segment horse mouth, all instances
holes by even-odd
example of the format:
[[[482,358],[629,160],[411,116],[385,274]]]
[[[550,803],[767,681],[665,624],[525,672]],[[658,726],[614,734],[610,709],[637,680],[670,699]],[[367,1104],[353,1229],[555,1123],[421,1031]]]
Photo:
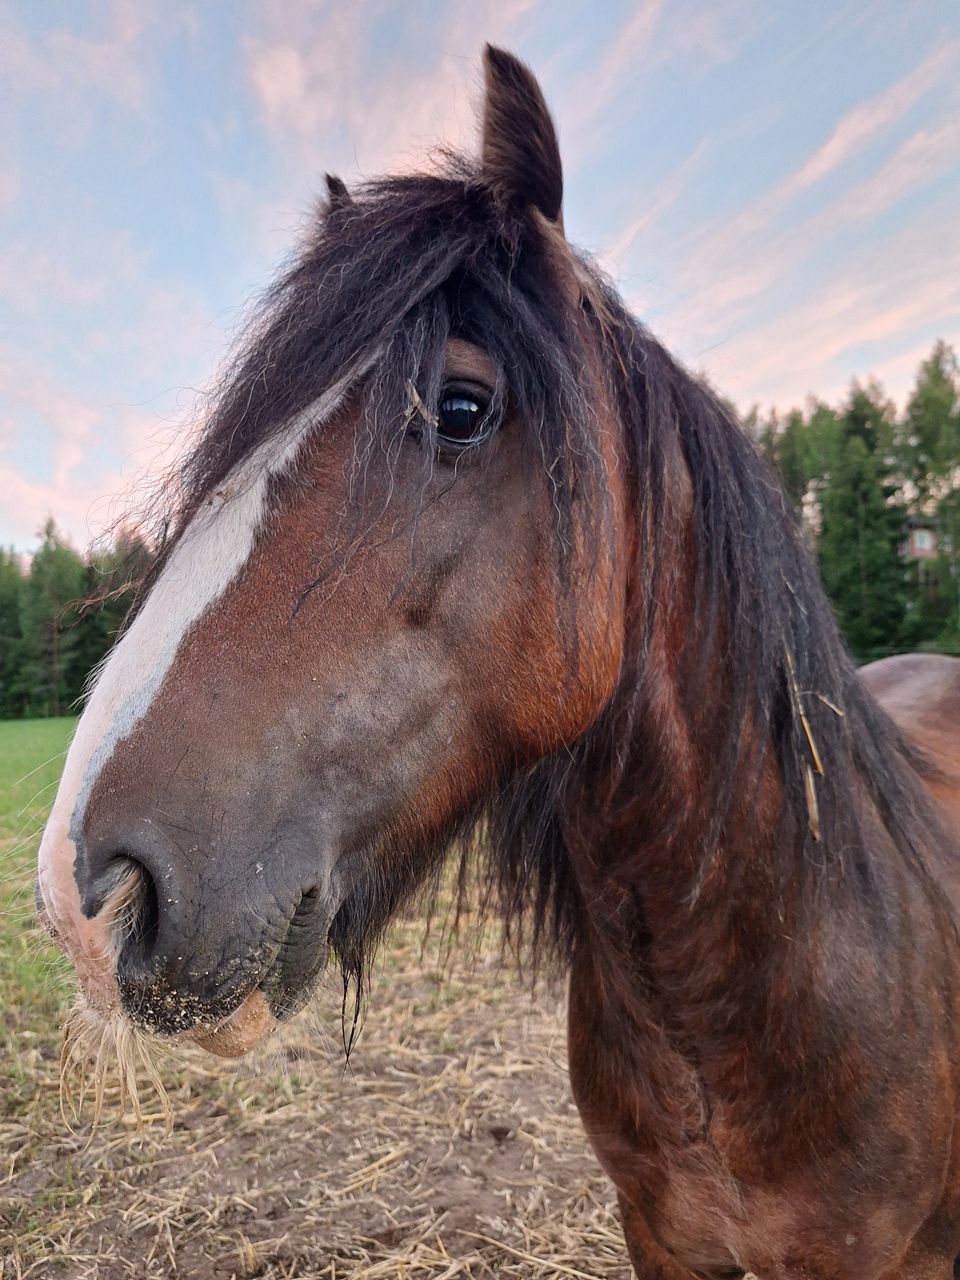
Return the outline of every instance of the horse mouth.
[[[238,1008],[217,1023],[197,1026],[188,1033],[190,1037],[198,1046],[217,1056],[228,1058],[239,1058],[259,1045],[277,1025],[277,1020],[263,992],[259,988],[250,993]]]
[[[205,1050],[222,1057],[234,1058],[242,1056],[262,1043],[277,1025],[297,1012],[307,1001],[319,974],[325,966],[328,952],[328,934],[333,913],[332,906],[317,888],[302,893],[290,919],[286,933],[267,971],[256,988],[228,1015],[213,1023],[201,1023],[187,1032],[191,1039]]]

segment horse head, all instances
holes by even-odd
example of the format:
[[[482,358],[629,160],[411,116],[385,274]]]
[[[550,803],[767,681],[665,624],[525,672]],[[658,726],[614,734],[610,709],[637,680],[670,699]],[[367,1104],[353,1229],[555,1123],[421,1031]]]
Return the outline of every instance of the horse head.
[[[596,352],[603,322],[600,286],[564,239],[561,218],[562,173],[555,131],[536,81],[513,56],[488,48],[481,161],[451,161],[442,173],[381,180],[351,193],[335,178],[309,245],[275,287],[231,379],[179,475],[179,502],[136,614],[96,677],[74,737],[39,857],[40,912],[74,963],[89,1004],[100,1011],[231,1054],[249,1048],[274,1021],[300,1007],[332,947],[353,971],[398,904],[434,873],[447,848],[514,780],[576,741],[607,707],[621,672],[626,594],[622,564],[631,538],[613,401]]]

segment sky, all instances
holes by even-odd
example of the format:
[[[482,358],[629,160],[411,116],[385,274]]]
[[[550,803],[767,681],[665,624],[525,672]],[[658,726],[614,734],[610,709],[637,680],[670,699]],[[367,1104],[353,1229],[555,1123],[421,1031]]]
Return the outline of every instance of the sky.
[[[483,41],[515,50],[537,71],[558,126],[565,166],[567,235],[599,258],[640,318],[684,361],[740,406],[787,409],[812,394],[837,402],[854,376],[874,375],[900,403],[908,396],[917,366],[938,337],[960,346],[960,4],[952,0],[668,0],[575,4],[562,0],[81,0],[0,0],[0,543],[29,551],[48,515],[82,548],[136,507],[152,477],[174,458],[203,416],[203,398],[252,304],[305,231],[326,170],[348,180],[422,166],[438,143],[474,148]]]

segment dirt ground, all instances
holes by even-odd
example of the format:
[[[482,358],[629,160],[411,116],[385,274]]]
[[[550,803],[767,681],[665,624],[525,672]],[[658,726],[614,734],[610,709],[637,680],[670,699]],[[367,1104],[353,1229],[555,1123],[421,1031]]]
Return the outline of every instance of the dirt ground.
[[[193,1050],[163,1068],[173,1108],[173,1131],[165,1134],[158,1106],[143,1138],[113,1105],[95,1135],[83,1124],[70,1133],[59,1114],[57,1039],[38,1035],[26,1043],[0,1107],[0,1248],[2,1280],[31,1276],[91,1280],[164,1277],[354,1280],[473,1277],[629,1279],[611,1188],[589,1152],[570,1095],[566,1071],[562,989],[542,982],[533,995],[501,961],[497,944],[470,931],[452,949],[438,935],[424,945],[422,925],[400,923],[383,949],[360,1038],[345,1069],[340,1034],[340,998],[332,980],[308,1018],[301,1017],[256,1064],[230,1066]]]

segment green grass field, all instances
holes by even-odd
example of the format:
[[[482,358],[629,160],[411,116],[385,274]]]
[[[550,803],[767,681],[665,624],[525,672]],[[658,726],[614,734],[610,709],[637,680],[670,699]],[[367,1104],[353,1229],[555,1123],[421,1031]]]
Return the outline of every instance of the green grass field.
[[[2,1052],[10,1054],[15,1067],[24,1045],[40,1035],[47,1037],[56,1030],[69,990],[65,963],[45,940],[34,922],[33,907],[36,855],[43,824],[51,808],[73,722],[73,718],[24,721],[0,721],[0,920],[0,991],[2,995]]]
[[[0,839],[6,843],[17,838],[25,823],[32,823],[32,830],[44,819],[51,805],[56,782],[59,777],[68,740],[75,720],[65,717],[56,719],[17,721],[0,721]]]

